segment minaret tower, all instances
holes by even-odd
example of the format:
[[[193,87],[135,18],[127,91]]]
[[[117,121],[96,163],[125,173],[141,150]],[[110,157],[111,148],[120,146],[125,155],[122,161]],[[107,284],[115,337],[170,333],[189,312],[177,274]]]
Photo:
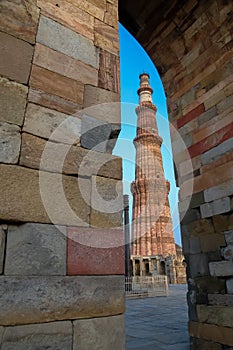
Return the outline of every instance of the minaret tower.
[[[165,180],[162,162],[161,149],[162,139],[159,135],[156,120],[156,107],[152,101],[152,95],[153,91],[149,83],[149,75],[145,73],[140,75],[140,86],[138,90],[139,100],[139,104],[136,109],[137,117],[137,133],[134,142],[136,150],[136,159],[135,180],[131,185],[131,189],[133,196],[133,210],[132,233],[133,238],[132,249],[133,270],[135,274],[146,274],[161,273],[158,261],[176,255],[168,197],[170,187],[169,182]],[[138,267],[134,265],[139,263]]]

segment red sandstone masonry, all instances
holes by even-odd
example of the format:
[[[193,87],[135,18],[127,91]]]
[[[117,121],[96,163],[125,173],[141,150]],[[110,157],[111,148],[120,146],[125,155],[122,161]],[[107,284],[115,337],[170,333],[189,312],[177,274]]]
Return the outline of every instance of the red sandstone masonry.
[[[67,271],[68,275],[122,275],[125,273],[124,268],[124,249],[123,234],[122,230],[115,229],[93,228],[68,228],[67,241]]]
[[[184,116],[177,120],[177,127],[180,128],[186,124],[193,119],[198,117],[200,115],[205,111],[204,104],[202,103],[191,111],[189,112],[185,115]]]
[[[205,152],[232,137],[233,137],[233,121],[231,124],[227,125],[216,133],[207,137],[203,140],[202,140],[191,146],[188,149],[189,152],[191,157],[194,157]]]

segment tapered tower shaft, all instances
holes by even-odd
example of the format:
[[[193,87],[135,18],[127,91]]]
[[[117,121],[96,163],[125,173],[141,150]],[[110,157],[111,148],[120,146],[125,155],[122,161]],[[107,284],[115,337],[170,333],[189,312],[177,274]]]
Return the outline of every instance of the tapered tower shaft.
[[[139,104],[136,109],[137,117],[137,131],[134,143],[136,150],[136,159],[135,180],[131,185],[131,189],[133,196],[133,215],[132,232],[133,236],[132,253],[135,256],[152,256],[161,255],[165,257],[171,254],[176,255],[168,198],[169,190],[169,182],[165,180],[162,162],[161,149],[162,140],[158,133],[156,118],[156,107],[152,101],[152,95],[153,91],[149,83],[149,75],[145,73],[140,75],[140,86],[138,90],[139,100]]]

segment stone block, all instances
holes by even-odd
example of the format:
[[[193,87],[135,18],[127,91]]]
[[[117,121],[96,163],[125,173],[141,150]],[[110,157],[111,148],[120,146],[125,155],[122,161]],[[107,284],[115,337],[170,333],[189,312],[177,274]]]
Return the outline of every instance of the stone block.
[[[219,185],[206,190],[204,192],[205,201],[208,202],[213,201],[220,198],[226,197],[232,194],[233,190],[233,180],[229,180],[231,181],[228,181]]]
[[[226,327],[215,325],[203,323],[195,322],[189,322],[189,335],[195,337],[213,341],[222,344],[233,346],[233,336],[232,329],[228,327]]]
[[[226,280],[226,285],[227,293],[229,294],[233,294],[233,278],[230,278]]]
[[[201,249],[202,252],[213,252],[219,250],[220,250],[220,248],[226,245],[225,238],[223,233],[213,233],[215,234],[205,235],[200,237],[200,241]]]
[[[6,258],[5,265],[5,275],[18,275],[22,276],[29,275],[27,276],[40,275],[44,276],[47,275],[66,275],[66,228],[63,226],[57,226],[42,224],[29,223],[17,226],[9,226],[7,236]]]
[[[37,66],[33,65],[30,78],[30,84],[29,82],[30,87],[44,91],[49,94],[55,95],[64,99],[66,99],[80,105],[83,103],[83,92],[84,88],[83,84],[75,80],[66,77],[62,75],[45,69]]]
[[[98,77],[98,86],[101,88],[112,91],[118,93],[120,92],[119,71],[119,58],[118,56],[111,53],[102,49],[100,51],[100,65]]]
[[[213,107],[200,115],[197,119],[198,124],[199,126],[210,120],[217,115],[217,110],[215,105],[214,107]]]
[[[28,101],[32,102],[39,105],[70,115],[74,115],[81,109],[81,105],[75,102],[47,93],[43,91],[34,89],[35,88],[30,88],[29,91],[28,97]]]
[[[0,49],[1,53],[0,72],[1,75],[10,79],[16,81],[20,83],[27,84],[30,72],[33,52],[33,47],[28,43],[22,40],[16,38],[10,35],[0,32]]]
[[[20,165],[21,165],[31,168],[49,171],[66,174],[73,175],[75,174],[81,176],[90,177],[93,175],[97,175],[122,180],[122,162],[121,158],[106,153],[102,153],[93,151],[89,151],[81,147],[58,143],[50,142],[23,132],[20,161]]]
[[[103,177],[97,176],[92,176],[91,202],[91,207],[90,222],[91,226],[97,227],[112,228],[121,228],[122,224],[123,202],[122,186],[122,182],[112,179],[108,179]]]
[[[92,41],[56,22],[46,17],[42,16],[40,18],[37,36],[37,42],[42,44],[73,58],[81,61],[98,69],[99,65],[99,54],[98,50],[94,45]]]
[[[214,218],[212,218],[215,231],[216,232],[221,232],[227,229],[228,227],[228,216],[223,214],[224,215],[217,215],[212,217]]]
[[[90,0],[92,1],[87,0],[89,1],[79,1],[77,2],[78,6],[78,9],[80,9],[91,15],[92,17],[97,18],[101,20],[103,20],[106,6],[106,1],[104,0]]]
[[[229,138],[229,139],[223,142],[212,149],[206,152],[201,155],[201,161],[203,165],[209,164],[210,163],[217,159],[219,157],[223,155],[228,152],[233,150],[233,138]]]
[[[214,134],[208,136],[202,140],[194,144],[188,148],[189,153],[191,158],[200,155],[217,146],[227,140],[233,137],[233,123],[232,123],[225,126],[219,130]]]
[[[222,249],[222,254],[225,260],[232,261],[233,261],[233,245],[228,245],[228,246]]]
[[[200,115],[205,111],[204,104],[200,104],[200,105],[196,107],[196,108],[189,112],[185,115],[178,119],[177,124],[178,128],[180,128],[184,126],[186,124],[192,120],[196,118]]]
[[[41,14],[45,15],[45,16],[50,18],[76,32],[94,41],[94,17],[82,10],[78,4],[68,2],[63,0],[58,2],[55,0],[37,0],[37,4],[41,9]]]
[[[197,350],[195,349],[202,350],[222,350],[222,348],[221,344],[210,341],[207,341],[203,339],[200,339],[191,337],[190,340],[190,350]]]
[[[197,311],[199,322],[200,322],[222,326],[229,327],[233,328],[233,320],[232,315],[233,311],[233,307],[225,306],[217,306],[201,305],[197,305]]]
[[[37,43],[35,50],[34,59],[33,63],[39,66],[49,70],[65,76],[74,80],[76,80],[85,84],[89,84],[94,86],[98,86],[98,70],[84,63],[66,55],[62,53],[51,49],[43,45]]]
[[[0,216],[2,220],[21,222],[30,222],[51,223],[63,225],[86,226],[89,222],[89,217],[90,209],[87,203],[90,196],[90,181],[87,179],[79,179],[78,182],[76,177],[66,176],[45,172],[28,169],[19,166],[7,165],[1,164],[0,169],[1,175],[0,190],[2,197],[2,203],[0,209]]]
[[[85,148],[94,150],[100,152],[106,152],[107,147],[109,138],[110,138],[111,132],[111,125],[107,123],[94,118],[87,115],[83,115],[82,120],[82,124],[81,146]]]
[[[3,335],[1,349],[4,350],[14,350],[37,349],[62,350],[72,350],[72,321],[65,321],[63,322],[58,322],[44,323],[32,325],[16,326],[6,328]]]
[[[20,150],[21,142],[20,127],[19,127],[15,125],[2,122],[0,122],[0,162],[2,163],[15,164],[18,162]]]
[[[113,132],[117,127],[119,132],[121,121],[121,105],[119,102],[119,94],[106,90],[89,85],[85,85],[84,94],[84,114],[90,117],[109,123],[112,127]]]
[[[209,294],[208,297],[208,303],[211,305],[228,306],[229,306],[233,307],[233,295],[225,294]],[[232,292],[233,294],[233,291]]]
[[[108,317],[74,321],[74,348],[83,350],[96,349],[107,350],[112,349],[125,350],[125,338],[124,315],[118,315],[116,316]]]
[[[211,276],[206,276],[202,277],[199,277],[195,278],[195,284],[197,287],[200,293],[207,294],[211,294],[216,293],[223,294],[226,292],[225,287],[225,279]]]
[[[200,206],[201,213],[201,217],[204,218],[223,213],[229,212],[231,208],[230,199],[229,197],[224,197],[226,198],[221,198],[209,203],[206,203]]]
[[[88,228],[68,228],[67,255],[67,271],[69,275],[124,275],[125,271],[124,244],[123,230]]]
[[[210,219],[204,219],[196,221],[195,221],[188,225],[187,224],[187,229],[190,235],[193,236],[201,236],[207,234],[214,233],[214,228]]]
[[[6,325],[8,326],[24,324],[49,322],[58,320],[77,319],[109,316],[123,313],[125,309],[124,284],[124,276],[75,276],[69,277],[47,276],[21,276],[12,277],[0,276],[0,290],[1,294],[0,305],[1,310],[0,319],[0,325]]]
[[[224,232],[227,245],[228,244],[233,244],[233,230],[229,230],[231,231],[226,231]]]
[[[117,29],[118,29],[118,7],[116,1],[114,4],[114,1],[107,1],[106,6],[106,11],[104,17],[104,23],[105,23]]]
[[[94,42],[95,46],[96,46],[107,51],[109,51],[114,54],[118,54],[119,52],[119,41],[118,30],[115,28],[95,18],[94,29]]]
[[[0,121],[16,124],[20,126],[23,124],[25,110],[28,90],[26,86],[19,84],[15,82],[12,82],[4,78],[0,78]]]
[[[5,254],[5,240],[6,236],[5,231],[3,227],[4,226],[0,226],[0,274],[4,273],[3,272],[3,266]]]
[[[206,254],[193,254],[189,256],[189,266],[191,277],[194,278],[200,276],[204,276],[209,275],[209,272],[208,259]]]
[[[67,144],[79,144],[80,140],[81,132],[81,121],[79,118],[68,115],[43,107],[33,104],[29,103],[27,107],[23,131],[47,139]]]
[[[39,15],[39,10],[37,6],[36,7],[36,2],[30,1],[24,2],[26,1],[20,1],[2,0],[0,4],[0,11],[1,15],[0,30],[6,32],[31,43],[34,43],[37,30],[38,21]]]
[[[220,261],[216,262],[210,262],[209,265],[210,272],[211,276],[223,277],[228,276],[232,276],[233,268],[233,261]]]

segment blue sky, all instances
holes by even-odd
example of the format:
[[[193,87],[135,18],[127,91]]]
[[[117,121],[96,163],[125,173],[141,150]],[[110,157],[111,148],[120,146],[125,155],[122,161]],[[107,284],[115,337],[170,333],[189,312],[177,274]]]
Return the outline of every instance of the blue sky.
[[[160,136],[163,138],[163,143],[161,148],[165,174],[165,178],[170,181],[171,188],[169,198],[172,216],[174,233],[176,243],[181,244],[179,223],[177,207],[178,189],[175,183],[169,131],[168,118],[165,92],[160,77],[153,63],[145,51],[139,44],[127,31],[120,23],[119,27],[120,41],[120,67],[122,114],[122,130],[114,150],[114,154],[121,156],[123,159],[124,194],[130,194],[130,204],[132,208],[132,197],[130,191],[130,183],[134,180],[135,174],[135,149],[133,145],[133,139],[136,134],[136,124],[137,120],[135,108],[138,103],[138,99],[137,90],[139,86],[139,76],[142,72],[146,72],[150,74],[150,84],[154,91],[153,96],[153,102],[157,108],[157,123]]]

